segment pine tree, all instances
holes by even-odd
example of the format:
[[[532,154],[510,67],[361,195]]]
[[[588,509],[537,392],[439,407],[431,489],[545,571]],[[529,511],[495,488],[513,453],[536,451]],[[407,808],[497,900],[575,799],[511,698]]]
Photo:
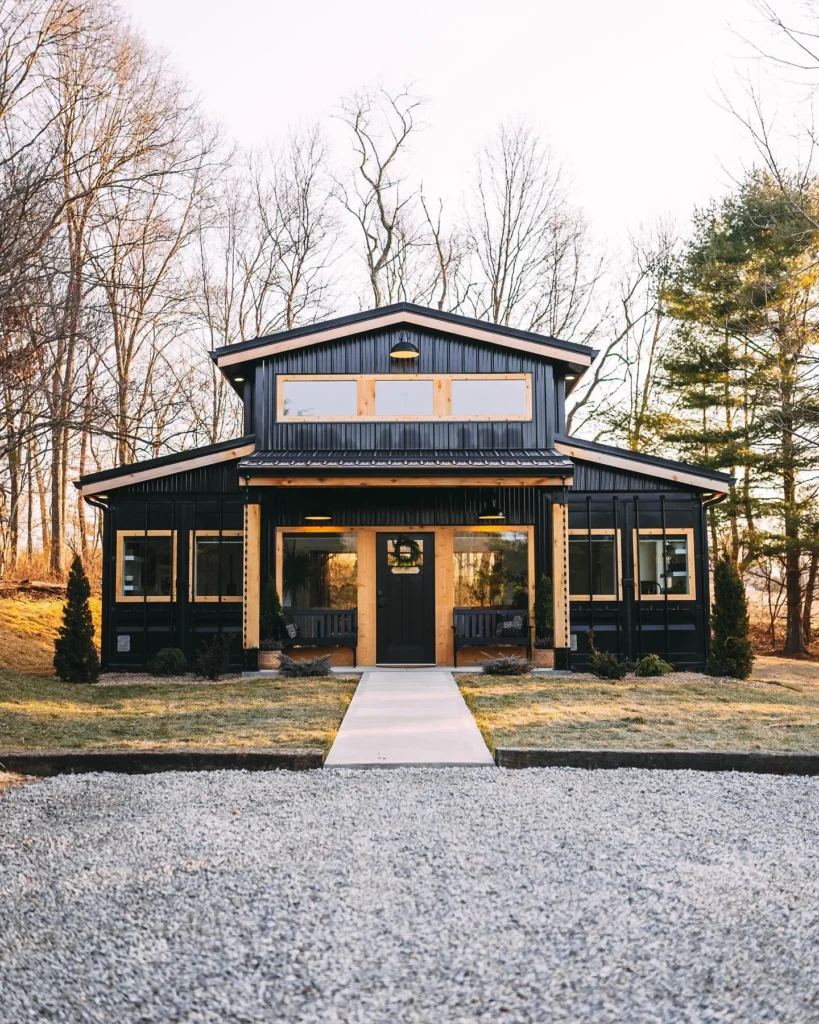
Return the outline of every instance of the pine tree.
[[[54,667],[59,677],[65,681],[80,683],[91,683],[96,681],[100,670],[99,658],[94,641],[94,629],[89,601],[91,590],[80,556],[75,555],[72,562],[67,585],[66,600],[62,614],[62,623],[58,631],[58,637],[55,641]]]
[[[270,576],[262,592],[260,604],[260,639],[278,639],[280,627],[279,615],[282,609],[281,603],[274,578]]]
[[[753,655],[749,638],[749,618],[747,600],[742,580],[735,563],[725,553],[717,561],[714,572],[714,600],[712,610],[712,642],[708,670],[711,675],[745,679],[751,674]]]

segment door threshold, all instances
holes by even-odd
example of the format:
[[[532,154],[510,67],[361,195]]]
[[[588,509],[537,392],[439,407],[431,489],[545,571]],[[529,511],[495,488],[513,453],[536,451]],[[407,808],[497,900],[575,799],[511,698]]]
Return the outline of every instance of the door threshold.
[[[400,669],[418,669],[435,668],[438,666],[434,663],[377,663],[375,668]]]

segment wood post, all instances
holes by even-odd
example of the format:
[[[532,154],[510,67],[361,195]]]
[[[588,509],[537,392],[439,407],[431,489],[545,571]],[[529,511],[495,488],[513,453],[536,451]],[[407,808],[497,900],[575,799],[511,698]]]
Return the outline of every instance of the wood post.
[[[568,649],[570,645],[569,603],[568,584],[568,505],[554,501],[552,505],[552,567],[554,618],[554,649]]]
[[[260,637],[260,625],[259,621],[260,599],[260,504],[245,504],[244,509],[244,534],[243,645],[245,649],[259,647]]]

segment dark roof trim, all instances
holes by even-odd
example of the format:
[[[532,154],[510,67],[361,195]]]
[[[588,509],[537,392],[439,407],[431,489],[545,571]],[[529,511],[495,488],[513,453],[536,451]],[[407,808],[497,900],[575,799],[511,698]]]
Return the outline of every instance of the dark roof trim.
[[[398,317],[401,313],[408,314],[407,319],[420,317],[426,320],[438,322],[445,333],[448,329],[457,334],[458,329],[488,333],[500,339],[504,338],[544,349],[543,355],[549,355],[548,349],[558,350],[567,363],[577,365],[579,370],[585,369],[598,353],[588,346],[564,341],[540,334],[410,303],[397,303],[284,331],[215,349],[210,355],[220,367],[259,357],[259,349],[274,350],[279,345],[285,351],[288,343],[302,341],[304,345],[310,344],[311,336],[334,332],[339,336],[366,331],[368,322]],[[317,337],[316,344],[323,339]]]
[[[255,444],[255,436],[249,435],[206,446],[135,463],[118,466],[108,470],[85,475],[74,482],[75,487],[86,496],[154,477],[160,477],[187,470],[202,465],[239,458],[252,452]]]
[[[728,474],[697,465],[680,462],[565,435],[557,435],[555,439],[555,447],[560,452],[582,460],[584,456],[590,461],[654,477],[662,477],[680,483],[717,493],[727,493],[735,478]]]
[[[338,451],[312,450],[260,451],[240,461],[239,473],[272,471],[293,474],[322,472],[332,475],[351,471],[379,474],[384,471],[416,474],[420,470],[431,474],[452,472],[484,474],[488,470],[501,474],[519,475],[522,469],[540,473],[546,471],[560,476],[571,477],[574,469],[572,460],[550,449],[474,450],[415,449],[402,451],[380,450],[360,450]]]

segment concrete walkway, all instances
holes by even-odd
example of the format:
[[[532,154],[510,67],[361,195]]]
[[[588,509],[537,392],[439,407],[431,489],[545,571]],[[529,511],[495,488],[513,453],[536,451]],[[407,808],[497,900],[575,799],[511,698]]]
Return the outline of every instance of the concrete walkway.
[[[451,674],[444,670],[373,670],[363,675],[325,763],[326,767],[429,766],[492,766],[493,759]]]

